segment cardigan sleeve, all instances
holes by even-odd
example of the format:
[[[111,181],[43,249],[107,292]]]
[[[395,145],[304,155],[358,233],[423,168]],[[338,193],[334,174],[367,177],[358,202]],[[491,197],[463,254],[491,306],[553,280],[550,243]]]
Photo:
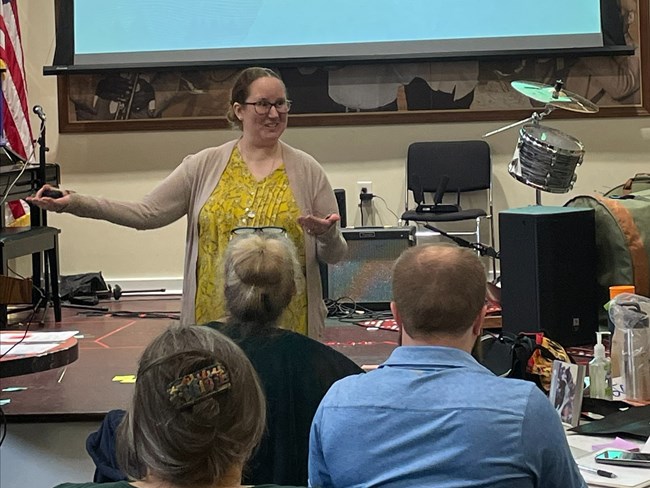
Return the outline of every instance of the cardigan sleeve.
[[[334,224],[327,232],[316,237],[317,249],[317,256],[320,261],[331,264],[341,261],[347,255],[347,244],[341,232],[338,224]],[[322,217],[334,213],[338,213],[338,208],[333,190],[327,177],[322,167],[318,165],[314,170],[315,176],[315,184],[313,198],[313,210],[314,214]]]
[[[165,226],[179,219],[187,214],[190,203],[194,179],[196,175],[196,163],[193,156],[187,156],[179,166],[150,192],[139,201],[120,201],[107,198],[71,193],[69,205],[62,212],[69,213],[77,216],[108,221],[120,225],[140,230],[153,229]]]

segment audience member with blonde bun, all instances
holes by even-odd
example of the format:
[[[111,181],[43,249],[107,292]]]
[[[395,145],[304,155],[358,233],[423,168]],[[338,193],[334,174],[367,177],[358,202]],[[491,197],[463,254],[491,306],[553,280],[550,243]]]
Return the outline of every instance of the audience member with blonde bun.
[[[282,234],[271,234],[261,231],[247,235],[234,237],[226,251],[224,268],[227,321],[208,324],[229,336],[246,352],[259,375],[268,400],[268,427],[260,445],[244,472],[244,481],[251,483],[306,484],[309,432],[313,416],[322,398],[333,383],[345,376],[362,373],[361,368],[348,358],[328,346],[290,330],[291,324],[284,322],[283,312],[292,299],[304,286],[304,279],[293,243]]]

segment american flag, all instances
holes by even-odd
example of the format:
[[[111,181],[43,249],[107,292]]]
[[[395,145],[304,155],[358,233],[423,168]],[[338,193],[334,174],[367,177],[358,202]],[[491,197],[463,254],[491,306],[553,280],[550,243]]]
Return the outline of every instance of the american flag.
[[[5,144],[16,153],[26,159],[33,161],[34,153],[33,148],[33,135],[29,118],[25,69],[18,15],[17,0],[1,0],[0,7],[0,67],[6,70],[2,76],[2,95],[0,99],[0,144]],[[18,226],[27,225],[29,221],[29,215],[22,201],[7,202],[7,208],[5,212],[5,223],[9,226]]]
[[[24,158],[33,158],[33,135],[30,123],[24,62],[18,14],[17,0],[1,0],[0,7],[0,62],[5,71],[2,82],[2,120],[4,135],[1,142],[7,142],[9,147]]]

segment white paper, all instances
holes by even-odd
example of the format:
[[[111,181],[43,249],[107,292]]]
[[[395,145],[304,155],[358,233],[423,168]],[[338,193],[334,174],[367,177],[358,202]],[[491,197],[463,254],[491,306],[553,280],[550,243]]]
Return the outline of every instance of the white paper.
[[[29,344],[21,343],[12,348],[15,344],[5,343],[0,343],[0,355],[4,355],[9,349],[10,351],[5,358],[16,356],[25,355],[37,355],[46,353],[58,345],[60,343],[45,343]]]
[[[79,333],[76,331],[67,331],[45,332],[29,332],[25,335],[24,331],[2,331],[0,334],[0,341],[3,345],[7,343],[11,344],[19,342],[26,343],[58,343],[63,342]]]
[[[579,466],[585,466],[608,471],[616,474],[616,478],[608,478],[582,470],[581,473],[586,482],[591,486],[619,487],[623,488],[628,487],[650,487],[650,470],[642,468],[617,466],[605,464],[596,463],[595,458],[596,454],[602,451],[597,451],[575,460]]]

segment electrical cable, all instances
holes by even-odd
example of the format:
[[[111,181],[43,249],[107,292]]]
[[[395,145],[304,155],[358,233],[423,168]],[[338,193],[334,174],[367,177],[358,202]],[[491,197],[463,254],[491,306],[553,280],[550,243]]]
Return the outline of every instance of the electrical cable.
[[[28,163],[23,161],[21,170],[11,183],[9,184],[3,194],[1,199],[0,200],[0,206],[4,204],[6,201],[12,189],[15,185],[20,179],[24,173],[28,165]]]
[[[27,320],[25,329],[23,335],[20,340],[13,344],[4,353],[0,355],[0,359],[5,357],[12,350],[26,339],[31,325],[33,321],[37,311],[45,298],[43,291],[32,283],[32,288],[39,293],[40,297],[37,303],[33,306],[32,311]],[[7,265],[8,272],[9,271],[17,276],[22,279],[27,279],[12,269]]]
[[[0,447],[3,444],[7,434],[7,430],[8,428],[6,416],[1,406],[0,407]]]
[[[28,279],[19,273],[15,271],[9,266],[7,264],[7,267],[8,271],[16,276],[21,279],[25,280]]]
[[[4,358],[8,353],[25,340],[28,334],[32,323],[36,314],[36,312],[40,306],[44,298],[42,295],[33,309],[28,319],[27,318],[27,323],[22,337],[15,343],[10,346],[1,356],[0,354],[0,359]],[[38,290],[38,288],[34,287],[35,288]]]
[[[385,199],[377,194],[367,194],[370,198],[366,201],[371,201],[375,198],[380,199],[384,204],[386,208],[399,222],[400,218],[394,211],[392,211],[389,207]],[[363,200],[360,194],[360,201],[359,205],[361,221],[361,225],[363,228],[364,224]]]
[[[374,194],[373,197],[376,198],[380,199],[384,204],[387,210],[399,221],[400,217],[394,212],[390,209],[385,199],[382,197],[378,195]]]
[[[365,328],[372,328],[385,330],[396,331],[397,329],[393,327],[382,327],[381,324],[368,324],[368,322],[378,322],[393,319],[391,311],[375,311],[358,305],[354,300],[349,297],[341,297],[335,300],[329,299],[325,299],[325,304],[328,312],[327,316],[331,318],[336,318],[339,322],[353,324]]]
[[[149,311],[145,312],[129,311],[120,311],[108,312],[102,311],[91,310],[87,311],[82,311],[77,314],[92,317],[103,317],[107,316],[112,317],[132,318],[153,319],[159,319],[180,320],[180,311]]]
[[[361,227],[365,226],[364,225],[364,220],[363,205],[361,201],[358,206],[359,206],[360,212],[360,219]]]

